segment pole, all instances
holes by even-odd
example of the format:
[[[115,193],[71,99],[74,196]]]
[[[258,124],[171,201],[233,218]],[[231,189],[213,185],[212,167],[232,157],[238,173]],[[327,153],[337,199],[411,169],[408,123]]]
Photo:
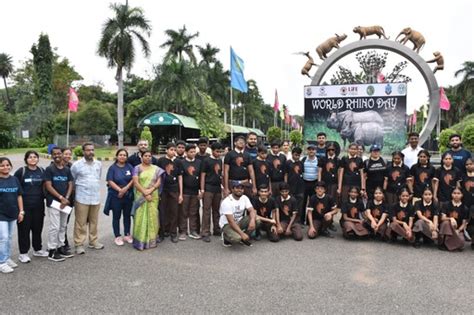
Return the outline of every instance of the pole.
[[[231,149],[233,150],[234,147],[233,132],[233,97],[232,87],[230,87],[230,120],[231,138]]]
[[[242,104],[243,118],[243,126],[245,127],[246,126],[245,113],[245,109],[244,104]]]
[[[66,148],[70,147],[69,146],[69,139],[70,123],[70,109],[68,109],[67,122],[67,127],[66,144]]]

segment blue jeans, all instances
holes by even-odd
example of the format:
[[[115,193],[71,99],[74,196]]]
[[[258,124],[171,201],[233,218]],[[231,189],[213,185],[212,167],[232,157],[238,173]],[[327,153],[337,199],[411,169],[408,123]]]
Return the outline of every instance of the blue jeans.
[[[110,200],[110,208],[113,212],[113,217],[112,224],[115,237],[121,236],[120,229],[120,220],[123,211],[124,234],[125,236],[130,235],[131,221],[131,211],[133,200],[125,196],[123,198],[119,198],[111,195]]]
[[[16,220],[12,220],[14,221],[0,221],[0,264],[4,264],[10,258],[11,254],[11,245],[13,230],[16,224]]]

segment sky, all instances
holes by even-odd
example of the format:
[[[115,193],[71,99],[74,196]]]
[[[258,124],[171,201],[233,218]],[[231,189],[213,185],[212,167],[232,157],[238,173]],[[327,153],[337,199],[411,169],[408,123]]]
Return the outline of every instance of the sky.
[[[470,0],[452,0],[443,4],[420,1],[308,1],[268,1],[242,0],[233,2],[213,0],[177,0],[173,1],[129,0],[129,5],[143,8],[153,28],[149,41],[152,52],[149,58],[138,55],[131,73],[147,78],[151,78],[153,66],[162,60],[165,50],[158,47],[166,40],[165,29],[179,29],[185,24],[190,33],[199,32],[199,36],[194,43],[202,46],[209,42],[221,50],[218,56],[228,70],[230,62],[229,46],[245,61],[245,78],[256,80],[266,104],[273,104],[275,92],[277,88],[280,104],[287,104],[291,114],[303,115],[304,109],[303,87],[311,83],[310,79],[299,74],[307,58],[293,53],[301,51],[309,51],[318,64],[315,47],[335,33],[349,35],[343,44],[359,40],[358,35],[352,32],[353,26],[360,26],[382,25],[387,35],[393,40],[402,28],[409,26],[423,34],[427,42],[420,53],[425,60],[431,59],[433,51],[440,51],[445,59],[445,69],[435,74],[440,86],[456,85],[461,78],[454,78],[454,72],[459,69],[464,61],[473,60],[474,52],[474,6]],[[52,45],[60,56],[67,57],[84,79],[80,84],[102,83],[107,91],[115,91],[114,70],[107,68],[106,60],[96,54],[97,46],[104,21],[111,16],[110,1],[102,0],[55,0],[31,1],[21,0],[9,1],[3,0],[0,39],[1,51],[12,56],[16,67],[32,55],[28,52],[42,31],[48,34]],[[411,65],[404,73],[412,77],[413,82],[408,85],[408,113],[426,103],[428,91],[420,74]],[[340,63],[357,71],[353,57],[346,56]],[[389,67],[383,72],[387,73],[399,58],[389,56]]]

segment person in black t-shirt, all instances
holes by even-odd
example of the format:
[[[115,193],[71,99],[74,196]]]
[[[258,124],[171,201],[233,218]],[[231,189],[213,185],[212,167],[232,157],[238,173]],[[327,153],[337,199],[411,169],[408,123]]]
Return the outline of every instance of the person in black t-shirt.
[[[462,179],[462,175],[460,170],[454,166],[454,162],[453,158],[451,154],[446,152],[442,155],[441,159],[442,159],[441,167],[436,170],[435,175],[433,179],[433,188],[435,201],[442,202],[448,202],[451,198],[451,194],[454,189],[455,188],[460,186],[460,182]]]
[[[168,143],[166,147],[166,155],[162,157],[158,160],[157,166],[165,171],[162,189],[159,206],[159,218],[161,225],[159,239],[160,242],[169,235],[171,236],[171,241],[174,243],[178,242],[177,232],[179,211],[178,210],[178,205],[182,204],[183,200],[182,196],[179,195],[179,190],[178,177],[180,174],[180,166],[176,157],[176,147],[174,143]]]
[[[463,174],[462,179],[462,185],[461,183],[463,194],[463,202],[467,208],[469,213],[468,226],[466,230],[470,238],[474,237],[474,163],[473,159],[470,158],[466,160],[465,168],[466,166],[466,173]],[[472,249],[474,250],[474,241],[471,244]]]
[[[201,171],[200,186],[203,193],[203,203],[202,226],[202,230],[201,234],[204,242],[210,242],[210,233],[211,217],[212,215],[213,235],[218,236],[221,234],[219,226],[219,218],[220,214],[219,211],[222,194],[221,190],[222,184],[222,159],[220,158],[222,151],[222,145],[218,142],[216,142],[211,145],[212,155],[204,160],[201,166]]]
[[[364,167],[363,162],[361,157],[357,156],[357,144],[353,143],[349,145],[348,151],[348,155],[342,158],[339,166],[338,175],[338,188],[337,193],[339,198],[341,198],[342,204],[348,200],[349,192],[349,187],[358,187],[362,193],[362,195],[365,195]]]
[[[318,157],[318,178],[327,185],[326,193],[330,196],[338,203],[337,193],[338,183],[338,171],[340,163],[336,150],[336,146],[331,142],[326,149],[326,156],[321,158]]]
[[[468,223],[468,210],[462,202],[463,195],[460,187],[453,188],[451,195],[451,200],[443,204],[441,212],[441,222],[439,230],[438,245],[441,250],[446,249],[450,251],[459,250],[459,251],[463,250],[465,243],[464,232]]]
[[[384,160],[380,155],[381,148],[375,144],[370,147],[370,157],[364,161],[364,171],[366,183],[366,187],[368,200],[372,200],[376,187],[383,187],[385,175],[386,168],[386,164]]]
[[[365,225],[369,230],[374,237],[380,237],[384,240],[386,238],[387,222],[389,215],[389,210],[387,205],[384,200],[384,194],[383,190],[380,185],[374,189],[373,194],[373,199],[369,201],[366,207],[365,214]]]
[[[261,232],[263,229],[266,233],[268,239],[272,242],[279,242],[279,237],[276,224],[277,208],[275,201],[272,197],[270,197],[269,187],[265,185],[261,185],[258,189],[258,196],[254,197],[251,201],[253,206],[256,211],[257,215],[257,219],[260,219],[261,224],[256,230],[256,240],[260,240],[261,236]]]
[[[228,196],[230,193],[229,187],[230,181],[235,180],[239,181],[244,187],[244,194],[249,198],[257,193],[254,169],[251,160],[250,155],[244,151],[245,143],[245,137],[239,136],[234,139],[234,150],[227,153],[224,159],[224,196]]]
[[[362,216],[365,210],[364,204],[360,198],[360,190],[358,186],[353,186],[349,188],[347,201],[343,203],[341,211],[342,215],[340,222],[344,238],[349,239],[360,237],[365,237],[369,235],[369,231],[364,224],[364,220]]]
[[[179,160],[184,160],[186,157],[185,150],[186,146],[186,142],[182,140],[180,140],[176,142],[176,158]]]
[[[277,198],[276,203],[278,209],[276,219],[278,235],[283,236],[292,236],[294,240],[299,241],[303,240],[303,235],[302,228],[298,220],[299,210],[297,201],[294,197],[290,196],[290,188],[288,183],[281,183],[280,188],[280,196]]]
[[[280,152],[280,141],[276,141],[271,143],[271,151],[267,156],[267,160],[270,166],[270,174],[271,188],[272,196],[276,198],[279,196],[279,186],[284,180],[286,158],[284,154]]]
[[[186,158],[180,161],[180,175],[178,176],[180,197],[183,201],[179,216],[179,240],[185,241],[188,230],[188,220],[189,222],[189,237],[195,239],[200,239],[201,237],[199,232],[200,220],[199,209],[200,205],[199,200],[202,199],[202,193],[200,189],[200,184],[199,179],[200,173],[201,161],[196,159],[196,146],[193,144],[188,144],[185,148]]]
[[[291,196],[296,199],[299,212],[300,218],[304,217],[305,208],[304,199],[305,184],[303,178],[304,165],[300,159],[302,149],[298,147],[292,148],[292,159],[286,161],[285,174],[285,181],[289,186]]]
[[[391,241],[395,241],[398,235],[401,236],[410,242],[413,243],[415,240],[412,230],[414,219],[414,215],[413,206],[409,202],[410,194],[407,188],[402,188],[399,192],[399,201],[396,203],[391,205],[390,212],[391,223],[387,231],[387,235]]]
[[[199,149],[196,155],[196,159],[200,160],[201,162],[206,158],[210,156],[211,155],[207,152],[209,144],[209,139],[206,137],[202,137],[200,138],[199,139],[197,145]]]
[[[151,150],[151,148],[149,148],[149,144],[148,140],[144,139],[140,139],[137,144],[138,150],[138,152],[136,152],[130,155],[127,160],[127,163],[133,166],[134,167],[142,163],[142,156],[143,152],[145,152],[149,150]],[[153,165],[157,165],[158,160],[154,157],[152,157],[152,163]]]
[[[318,181],[315,186],[315,194],[310,199],[307,208],[307,218],[309,225],[308,234],[308,238],[313,239],[320,235],[332,238],[333,237],[328,230],[328,227],[333,223],[333,219],[338,211],[337,204],[332,197],[326,193],[326,185],[323,181]]]
[[[398,202],[399,191],[404,188],[407,188],[407,181],[411,181],[410,171],[408,167],[403,164],[403,160],[404,156],[400,151],[396,151],[392,153],[392,160],[387,166],[385,178],[384,183],[384,189],[386,193],[386,199],[388,204],[392,205]]]
[[[255,174],[256,183],[257,187],[264,185],[271,188],[270,173],[270,166],[267,160],[267,149],[263,146],[258,146],[258,154],[256,158],[252,162]]]
[[[410,190],[413,195],[413,201],[414,203],[422,198],[423,191],[427,188],[431,188],[433,179],[435,174],[435,168],[431,165],[430,160],[430,153],[426,150],[420,150],[418,154],[418,162],[412,166],[410,170],[410,174],[413,179],[407,183]]]
[[[438,230],[439,210],[438,205],[433,199],[433,193],[429,187],[426,187],[423,191],[422,195],[422,199],[415,202],[414,206],[414,210],[416,215],[413,231],[415,234],[415,247],[420,247],[422,238],[425,243],[428,243],[438,239]]]

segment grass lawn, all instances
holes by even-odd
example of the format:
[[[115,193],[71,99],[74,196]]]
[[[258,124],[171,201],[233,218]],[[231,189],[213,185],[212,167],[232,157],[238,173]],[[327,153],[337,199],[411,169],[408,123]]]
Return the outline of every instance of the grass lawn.
[[[6,156],[16,154],[23,154],[27,151],[30,150],[34,150],[38,152],[39,152],[39,148],[13,148],[9,149],[0,149],[0,156]],[[115,155],[116,149],[112,147],[110,148],[99,148],[95,149],[95,155],[97,158],[114,157]]]

